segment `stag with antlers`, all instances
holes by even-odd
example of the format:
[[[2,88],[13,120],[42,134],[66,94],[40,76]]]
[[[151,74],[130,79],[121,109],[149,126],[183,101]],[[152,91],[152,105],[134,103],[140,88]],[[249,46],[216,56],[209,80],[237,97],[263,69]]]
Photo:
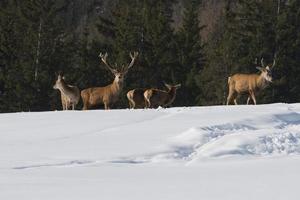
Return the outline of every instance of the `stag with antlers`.
[[[118,69],[117,66],[113,67],[107,62],[108,53],[104,54],[100,53],[99,57],[106,67],[114,76],[114,81],[110,84],[106,86],[102,87],[95,87],[82,90],[81,95],[83,102],[83,110],[86,110],[99,105],[103,105],[106,110],[111,108],[112,105],[118,100],[120,92],[121,92],[123,85],[124,78],[128,72],[128,71],[134,64],[138,55],[138,52],[134,52],[129,54],[131,59],[131,62],[127,65],[122,65],[122,69]]]
[[[249,104],[251,98],[256,106],[256,99],[255,97],[256,93],[263,89],[267,87],[270,82],[272,82],[272,68],[275,66],[276,62],[276,55],[275,57],[272,65],[268,65],[266,66],[265,67],[263,57],[261,60],[261,67],[256,67],[260,72],[260,74],[236,74],[228,78],[229,93],[227,99],[227,105],[231,103],[232,99],[237,106],[237,97],[241,94],[248,94],[247,104]]]

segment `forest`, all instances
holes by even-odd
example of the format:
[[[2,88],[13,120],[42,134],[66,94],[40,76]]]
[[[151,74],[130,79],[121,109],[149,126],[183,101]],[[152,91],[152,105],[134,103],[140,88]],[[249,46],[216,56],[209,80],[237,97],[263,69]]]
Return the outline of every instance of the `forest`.
[[[96,33],[89,26],[83,27],[82,35],[69,26],[70,22],[66,20],[65,15],[73,1],[67,0],[33,0],[29,1],[17,0],[1,0],[0,5],[0,112],[35,111],[61,110],[60,96],[59,91],[52,89],[59,72],[63,73],[67,82],[76,86],[81,90],[91,87],[110,85],[114,78],[110,71],[105,68],[99,57],[99,52],[108,53],[108,60],[116,65],[121,66],[130,62],[129,52],[138,51],[139,55],[134,65],[129,71],[126,77],[120,98],[114,108],[128,108],[128,102],[126,98],[127,91],[136,88],[164,88],[164,82],[171,84],[182,84],[172,106],[191,106],[224,105],[228,94],[227,78],[236,73],[258,73],[256,61],[262,59],[271,64],[276,58],[276,66],[272,68],[273,82],[257,96],[258,104],[282,102],[288,103],[299,102],[300,98],[300,0],[224,0],[220,15],[216,15],[213,29],[208,31],[207,19],[202,18],[204,0],[190,0],[180,1],[182,12],[173,12],[178,4],[178,0],[116,0],[105,9],[106,15],[99,14],[93,21],[96,28]],[[182,19],[179,24],[175,19],[178,15]],[[99,9],[106,4],[100,4],[93,9]],[[247,100],[242,98],[239,103],[244,104]],[[83,108],[81,102],[77,109]]]

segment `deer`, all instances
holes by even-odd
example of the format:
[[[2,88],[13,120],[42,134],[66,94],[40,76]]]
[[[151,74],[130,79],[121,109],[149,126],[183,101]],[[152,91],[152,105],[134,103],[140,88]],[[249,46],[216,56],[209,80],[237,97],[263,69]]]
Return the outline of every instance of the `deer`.
[[[276,62],[274,57],[273,63],[270,67],[270,65],[265,66],[263,58],[261,60],[261,67],[255,67],[261,72],[258,74],[235,74],[232,76],[228,77],[228,81],[229,93],[227,99],[227,105],[231,104],[232,99],[234,100],[234,104],[237,105],[237,97],[241,94],[248,94],[247,105],[249,104],[251,98],[255,106],[256,104],[256,93],[266,88],[269,84],[270,83],[272,83],[272,71],[271,69],[275,67]]]
[[[65,110],[69,109],[71,105],[69,104],[68,108],[67,106],[66,108],[67,101],[68,101],[66,96],[61,92],[60,91],[61,95],[61,102],[63,110]]]
[[[68,110],[71,106],[73,111],[74,110],[80,99],[80,93],[79,89],[75,86],[71,85],[68,85],[65,81],[65,77],[60,74],[59,74],[54,86],[53,85],[53,89],[56,89],[60,91],[61,95],[61,99],[63,110]]]
[[[145,108],[145,105],[144,92],[147,90],[143,88],[136,88],[138,89],[134,89],[127,92],[127,98],[129,103],[129,107],[130,109],[141,108]]]
[[[160,106],[162,107],[166,107],[170,105],[174,102],[176,95],[176,93],[177,89],[181,87],[181,84],[172,85],[164,83],[164,84],[167,88],[167,90],[166,91],[154,88],[148,89],[144,92],[145,106],[147,108],[155,108]]]
[[[116,64],[113,68],[107,61],[108,54],[106,53],[104,54],[100,53],[99,56],[101,60],[109,71],[114,75],[114,79],[112,83],[103,87],[94,87],[85,89],[81,91],[81,97],[83,101],[83,110],[85,110],[89,109],[98,105],[104,105],[105,110],[106,110],[110,109],[113,104],[118,100],[120,93],[122,90],[124,79],[129,70],[134,64],[138,55],[138,52],[134,52],[129,54],[131,61],[127,66],[123,64],[120,70],[119,70]]]

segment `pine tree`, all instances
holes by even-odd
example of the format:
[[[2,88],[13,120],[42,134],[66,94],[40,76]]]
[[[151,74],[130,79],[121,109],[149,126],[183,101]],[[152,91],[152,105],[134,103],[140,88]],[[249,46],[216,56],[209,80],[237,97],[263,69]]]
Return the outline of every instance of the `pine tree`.
[[[203,46],[200,34],[201,29],[205,26],[200,27],[199,14],[200,0],[189,0],[184,3],[183,24],[178,33],[177,32],[178,50],[178,55],[180,66],[176,71],[176,79],[182,83],[182,90],[179,90],[178,96],[180,100],[180,105],[195,105],[197,102],[197,96],[199,96],[200,89],[201,88],[197,86],[196,82],[204,65],[204,53]]]
[[[277,52],[277,63],[274,69],[274,73],[277,80],[274,85],[274,100],[281,102],[298,102],[300,98],[300,55],[300,23],[299,19],[300,7],[300,2],[296,0],[290,1],[282,1],[279,5],[281,7],[277,9],[278,11],[277,35],[277,41],[278,47]]]
[[[276,48],[276,34],[275,30],[276,24],[276,9],[274,10],[274,1],[239,0],[235,5],[232,1],[228,1],[224,17],[224,19],[220,19],[219,27],[216,31],[215,37],[212,38],[208,47],[208,59],[209,61],[202,75],[202,84],[207,94],[201,100],[203,104],[225,104],[227,93],[227,77],[235,73],[257,73],[255,59],[263,58],[269,62],[272,61]],[[260,103],[268,102],[272,102],[272,88],[270,87],[260,94]],[[246,99],[240,99],[241,103]],[[209,79],[205,77],[210,77]]]
[[[176,57],[177,54],[173,28],[171,27],[172,19],[172,5],[175,1],[167,1],[157,0],[155,1],[149,1],[144,4],[145,8],[144,27],[145,32],[144,35],[144,42],[142,51],[143,55],[144,80],[148,87],[150,86],[155,87],[162,86],[164,81],[167,82],[176,82],[176,71],[178,68],[178,63]]]
[[[10,19],[10,14],[14,12],[13,25],[10,30],[11,37],[7,35],[5,39],[8,43],[11,38],[16,42],[9,43],[14,51],[7,55],[15,55],[14,63],[4,66],[6,70],[2,73],[1,80],[4,84],[4,94],[2,98],[3,103],[2,106],[3,111],[17,111],[40,110],[49,110],[57,100],[53,99],[54,91],[52,87],[55,77],[55,72],[63,66],[68,65],[66,46],[66,38],[59,19],[58,13],[64,8],[64,4],[59,6],[52,1],[43,1],[35,0],[31,1],[16,1],[10,2],[4,10],[0,10],[4,18],[1,24],[7,22],[5,19]],[[10,61],[10,59],[5,59],[5,62]]]
[[[120,68],[130,62],[130,58],[129,53],[135,51],[140,51],[141,25],[141,20],[140,18],[141,14],[139,9],[141,5],[138,0],[127,0],[125,1],[119,1],[116,5],[112,10],[110,19],[99,17],[98,31],[102,36],[104,38],[103,41],[94,41],[93,48],[96,49],[99,55],[99,52],[108,52],[109,56],[108,58],[109,62],[117,68]],[[120,99],[114,107],[123,107],[127,106],[127,102],[125,92],[131,87],[130,83],[134,83],[134,80],[138,80],[141,75],[138,71],[138,67],[135,63],[135,66],[130,70],[125,79],[124,86],[120,96]],[[99,78],[106,81],[101,85],[106,85],[112,82],[114,76],[106,68],[102,67],[101,69],[101,75]],[[95,56],[99,62],[98,56]],[[101,80],[98,81],[100,84]],[[100,70],[96,71],[100,72]]]
[[[119,106],[127,106],[127,101],[125,98],[125,93],[130,89],[141,87],[157,87],[162,86],[164,81],[169,82],[173,82],[175,79],[175,74],[177,65],[175,42],[172,27],[171,29],[172,15],[172,11],[171,6],[174,1],[161,1],[163,0],[147,1],[128,0],[124,1],[119,1],[119,2],[112,12],[112,16],[110,20],[101,18],[98,29],[102,36],[108,39],[106,43],[98,46],[105,46],[110,55],[110,59],[118,64],[118,66],[128,63],[130,59],[129,54],[130,51],[139,51],[139,56],[135,65],[129,72],[126,78],[121,101]]]
[[[1,88],[0,101],[0,111],[5,112],[12,111],[20,109],[22,103],[19,101],[22,99],[18,99],[11,91],[17,92],[19,88],[15,82],[19,70],[20,62],[18,58],[20,57],[20,50],[22,47],[22,38],[25,33],[24,29],[20,24],[20,19],[17,13],[18,11],[16,2],[8,1],[2,1],[0,8],[0,59],[0,84]]]

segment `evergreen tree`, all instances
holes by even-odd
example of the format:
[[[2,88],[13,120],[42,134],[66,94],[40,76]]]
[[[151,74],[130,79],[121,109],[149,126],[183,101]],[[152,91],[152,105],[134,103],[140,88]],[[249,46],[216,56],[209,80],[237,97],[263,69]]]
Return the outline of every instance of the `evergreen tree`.
[[[144,70],[144,85],[155,87],[162,86],[164,81],[167,82],[176,82],[176,73],[178,66],[176,47],[173,28],[171,27],[172,19],[172,6],[175,1],[152,0],[154,1],[145,1],[144,6],[145,11],[144,18],[144,40],[142,52],[143,56],[142,62]]]
[[[176,78],[178,82],[182,83],[182,88],[179,92],[178,97],[179,97],[180,105],[195,105],[197,102],[197,98],[201,92],[201,88],[197,86],[196,82],[199,77],[200,72],[203,68],[204,62],[204,57],[203,46],[200,34],[201,29],[205,26],[200,27],[199,14],[200,0],[189,0],[184,3],[183,25],[182,26],[177,34],[178,48],[178,56],[180,67],[176,71]]]
[[[298,102],[300,98],[300,36],[300,23],[299,19],[300,15],[300,2],[296,0],[292,0],[290,1],[281,1],[280,7],[276,10],[278,11],[277,36],[278,51],[277,56],[277,63],[274,69],[275,78],[279,81],[275,81],[274,90],[274,100],[282,102]]]
[[[59,18],[58,14],[65,6],[59,6],[52,1],[44,1],[34,0],[32,1],[14,1],[7,4],[5,8],[1,9],[1,15],[5,16],[1,22],[1,26],[10,20],[14,24],[9,31],[11,36],[7,35],[3,39],[7,45],[14,49],[14,53],[11,52],[7,55],[15,55],[14,63],[8,64],[12,60],[9,58],[4,58],[6,63],[2,72],[1,80],[4,84],[3,94],[1,101],[3,102],[1,111],[18,111],[41,110],[48,110],[58,101],[53,98],[54,92],[52,88],[55,77],[55,72],[60,68],[67,65],[68,59],[67,52],[65,36]],[[0,32],[4,36],[8,30]],[[13,19],[9,16],[15,13]],[[13,43],[11,39],[15,40]]]
[[[129,54],[130,51],[139,51],[139,56],[135,65],[129,72],[125,81],[125,86],[121,95],[122,99],[120,105],[127,106],[127,101],[125,98],[125,93],[130,89],[141,87],[161,87],[164,81],[169,82],[174,82],[177,64],[175,42],[172,27],[171,29],[172,15],[172,7],[173,1],[164,1],[160,0],[148,1],[127,0],[125,1],[120,1],[112,12],[111,20],[101,18],[100,23],[98,27],[99,31],[104,37],[108,39],[105,45],[110,53],[110,59],[116,62],[118,66],[128,63],[130,59]]]
[[[139,8],[142,5],[136,0],[127,0],[125,1],[119,1],[116,5],[111,12],[111,18],[107,19],[102,17],[99,18],[98,30],[104,39],[103,38],[103,42],[95,41],[93,43],[93,48],[96,49],[97,53],[102,52],[109,52],[108,61],[115,67],[120,69],[123,65],[127,65],[130,61],[129,53],[133,51],[140,51],[141,25],[140,26],[141,20],[140,18],[141,14]],[[125,79],[124,85],[120,97],[120,99],[114,107],[124,107],[128,104],[126,98],[125,100],[126,95],[125,94],[130,87],[130,83],[134,83],[134,80],[138,80],[141,75],[140,73],[133,73],[138,71],[138,67],[136,63],[135,66],[130,70]],[[101,76],[98,77],[103,80],[106,79],[105,83],[101,82],[103,86],[111,83],[114,78],[110,71],[109,71],[101,64],[101,72]],[[100,61],[97,54],[96,58],[99,64]],[[100,70],[96,70],[99,72]]]
[[[209,94],[202,97],[202,104],[224,104],[226,101],[228,87],[227,86],[227,78],[234,73],[257,73],[256,67],[257,63],[253,62],[263,57],[268,61],[272,61],[276,47],[276,34],[275,30],[276,24],[276,8],[274,11],[274,5],[273,1],[240,0],[234,5],[232,1],[228,1],[225,13],[225,18],[220,20],[219,28],[215,30],[217,32],[211,40],[208,52],[209,61],[202,75],[202,81],[203,89]],[[270,87],[262,93],[259,102],[272,102],[272,88]],[[241,102],[246,100],[241,98]]]
[[[14,1],[2,1],[0,8],[0,71],[0,85],[1,89],[0,100],[0,109],[2,112],[6,112],[20,109],[22,104],[21,98],[18,99],[16,94],[12,93],[13,90],[17,94],[19,87],[15,80],[16,80],[17,74],[19,70],[20,62],[18,58],[20,57],[20,50],[22,47],[22,38],[25,33],[25,31],[21,25],[19,16],[17,14],[17,3]]]

